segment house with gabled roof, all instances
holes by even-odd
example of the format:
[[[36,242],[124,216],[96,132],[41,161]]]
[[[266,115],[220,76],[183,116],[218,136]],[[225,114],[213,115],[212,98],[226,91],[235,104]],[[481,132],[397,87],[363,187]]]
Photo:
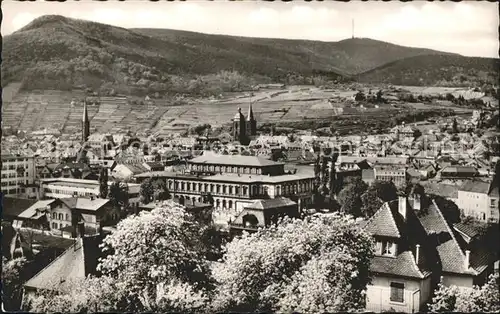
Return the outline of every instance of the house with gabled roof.
[[[370,266],[370,271],[373,277],[371,284],[367,286],[367,310],[376,312],[389,311],[405,312],[409,313],[421,311],[432,294],[432,266],[435,260],[431,249],[425,239],[425,232],[413,208],[421,207],[419,196],[415,195],[411,200],[400,196],[398,200],[387,202],[372,216],[364,227],[366,231],[373,235],[375,242],[375,254]]]
[[[22,300],[22,309],[29,310],[29,304],[31,299],[38,293],[42,291],[63,291],[71,287],[73,280],[83,279],[90,275],[99,275],[97,268],[99,258],[104,256],[99,246],[102,242],[103,236],[99,235],[88,237],[84,236],[80,233],[74,244],[67,249],[63,253],[44,268],[25,283]],[[83,224],[81,224],[79,229],[83,228]]]
[[[463,226],[457,224],[457,228],[452,228],[435,202],[433,201],[427,209],[421,213],[419,218],[427,234],[427,241],[434,247],[439,259],[439,264],[440,268],[433,271],[439,273],[441,282],[446,286],[453,285],[465,288],[471,288],[475,285],[481,285],[485,283],[488,277],[493,271],[493,265],[498,258],[496,254],[484,246],[474,245],[475,241],[472,241],[477,234],[473,234]]]
[[[500,214],[499,207],[500,198],[498,181],[494,180],[491,182],[486,182],[475,180],[471,180],[462,185],[458,190],[457,204],[463,214],[480,220],[486,222],[498,222]]]

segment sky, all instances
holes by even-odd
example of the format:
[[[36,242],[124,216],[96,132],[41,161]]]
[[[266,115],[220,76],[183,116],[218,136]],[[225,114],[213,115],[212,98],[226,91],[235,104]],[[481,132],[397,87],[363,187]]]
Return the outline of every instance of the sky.
[[[497,57],[499,52],[498,28],[499,24],[498,7],[497,3],[468,1],[464,2],[436,2],[416,1],[404,3],[399,1],[381,2],[362,2],[358,1],[344,2],[307,2],[217,1],[155,2],[132,0],[123,2],[113,1],[102,2],[87,0],[81,1],[51,2],[39,1],[33,2],[2,1],[3,18],[1,28],[2,35],[8,35],[26,25],[37,17],[48,14],[55,14],[98,22],[129,28],[167,28],[208,33],[256,37],[302,39],[329,41],[336,41],[352,37],[352,20],[354,20],[354,37],[369,38],[406,46],[426,48],[462,54],[466,56]]]

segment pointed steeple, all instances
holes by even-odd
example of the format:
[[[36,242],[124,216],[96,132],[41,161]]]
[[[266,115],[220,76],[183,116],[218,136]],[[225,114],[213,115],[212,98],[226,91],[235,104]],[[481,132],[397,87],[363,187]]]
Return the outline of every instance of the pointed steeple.
[[[84,106],[82,120],[82,142],[86,142],[88,139],[90,131],[90,123],[88,118],[87,103],[88,102],[84,101]]]
[[[257,124],[254,115],[252,106],[252,102],[250,102],[249,105],[248,114],[247,116],[248,132],[250,136],[255,136],[256,134]]]
[[[251,121],[255,120],[254,117],[252,106],[252,104],[250,101],[249,106],[247,118],[247,121]]]

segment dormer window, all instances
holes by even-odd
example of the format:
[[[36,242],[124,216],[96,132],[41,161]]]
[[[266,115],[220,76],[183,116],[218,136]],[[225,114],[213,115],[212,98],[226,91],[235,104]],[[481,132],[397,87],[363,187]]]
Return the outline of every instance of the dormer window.
[[[392,241],[377,241],[377,247],[376,254],[384,256],[395,256],[396,254],[396,243]]]

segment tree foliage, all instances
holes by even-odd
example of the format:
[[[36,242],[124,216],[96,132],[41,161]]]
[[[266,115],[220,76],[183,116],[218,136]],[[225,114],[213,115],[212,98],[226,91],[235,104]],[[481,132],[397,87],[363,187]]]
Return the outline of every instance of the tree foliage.
[[[340,192],[338,196],[338,200],[341,206],[341,211],[345,213],[350,214],[356,217],[362,216],[362,212],[361,208],[363,204],[361,197],[366,191],[368,189],[368,185],[359,178],[356,177],[347,182],[347,183]]]
[[[167,200],[171,198],[171,196],[166,183],[165,180],[159,179],[152,180],[153,194],[154,201],[155,200],[157,200],[162,201]]]
[[[103,275],[97,278],[88,278],[76,284],[60,287],[60,292],[41,295],[32,302],[32,310],[38,312],[99,312],[103,311],[126,312],[204,312],[213,287],[209,268],[203,251],[199,250],[205,245],[200,242],[200,227],[191,216],[179,205],[172,202],[166,202],[150,212],[144,211],[135,216],[131,216],[118,223],[117,230],[104,239],[103,251],[108,254],[99,264],[98,269]]]
[[[141,183],[140,190],[141,199],[144,204],[148,204],[149,203],[153,200],[154,190],[153,185],[150,179],[147,179]]]
[[[498,313],[500,310],[500,296],[499,292],[500,286],[499,274],[490,275],[489,281],[481,287],[475,286],[472,288],[462,288],[455,286],[446,286],[439,284],[434,297],[429,305],[429,309],[433,312],[460,312],[464,313],[477,312],[485,312]]]
[[[214,277],[218,282],[214,304],[216,311],[230,311],[245,312],[262,311],[285,312],[333,312],[354,310],[364,308],[364,291],[368,282],[369,263],[372,256],[372,238],[358,227],[352,219],[338,216],[310,216],[302,220],[286,219],[274,227],[235,239],[226,246],[226,253],[222,262],[214,268]]]
[[[1,276],[2,288],[2,302],[6,311],[14,311],[19,309],[21,301],[22,295],[22,286],[26,279],[23,275],[23,270],[28,263],[28,262],[24,257],[8,260],[3,256],[2,261],[3,267]]]
[[[108,172],[106,168],[102,167],[100,170],[99,177],[99,196],[102,198],[106,198],[108,195]]]

